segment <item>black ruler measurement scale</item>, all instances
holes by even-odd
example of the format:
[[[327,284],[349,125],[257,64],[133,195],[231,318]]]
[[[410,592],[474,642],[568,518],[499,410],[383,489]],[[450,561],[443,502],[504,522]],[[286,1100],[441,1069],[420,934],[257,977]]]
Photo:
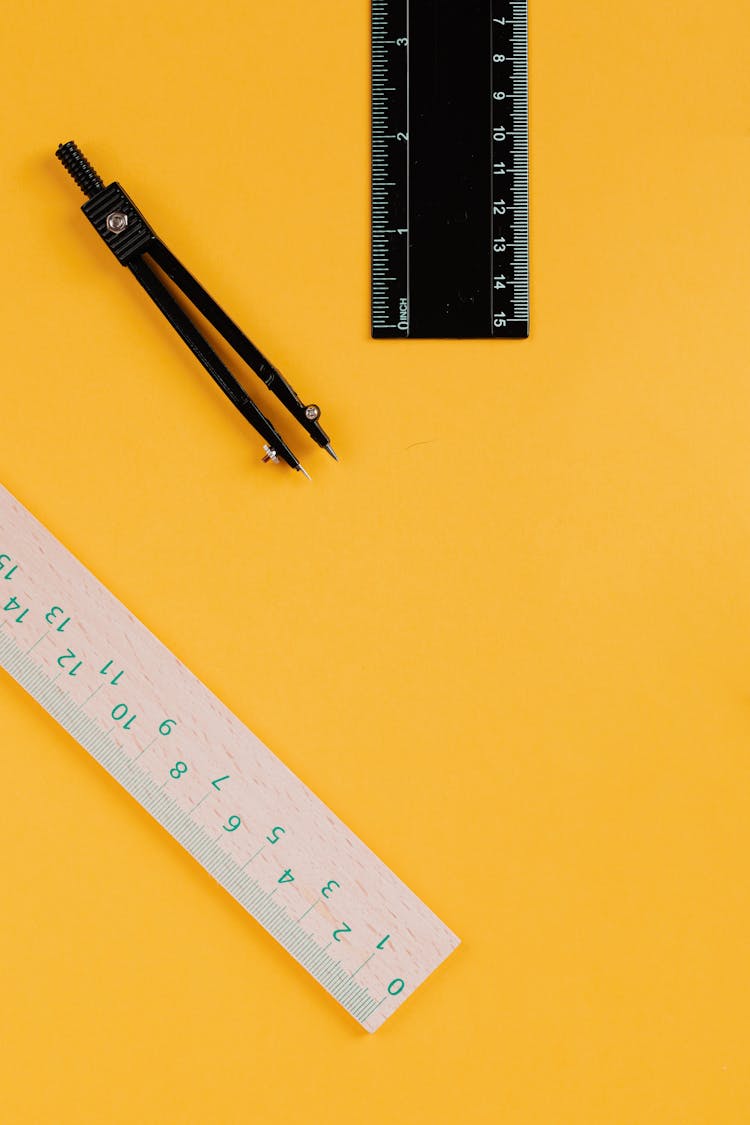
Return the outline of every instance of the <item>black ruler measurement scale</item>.
[[[372,0],[372,335],[376,338],[521,338],[529,332],[527,0]]]

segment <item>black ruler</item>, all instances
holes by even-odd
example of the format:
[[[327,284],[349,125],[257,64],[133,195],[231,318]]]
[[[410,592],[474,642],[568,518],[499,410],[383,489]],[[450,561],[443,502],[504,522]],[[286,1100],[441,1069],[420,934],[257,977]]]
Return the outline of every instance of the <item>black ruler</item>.
[[[527,0],[372,0],[372,335],[376,338],[517,338],[529,335]]]

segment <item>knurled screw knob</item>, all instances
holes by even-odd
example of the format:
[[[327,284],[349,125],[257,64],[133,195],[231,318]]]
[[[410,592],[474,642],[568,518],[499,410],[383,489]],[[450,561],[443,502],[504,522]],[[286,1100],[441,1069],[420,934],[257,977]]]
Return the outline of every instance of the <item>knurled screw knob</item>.
[[[104,187],[103,181],[73,140],[59,145],[56,151],[57,157],[86,196],[90,198],[102,191]]]

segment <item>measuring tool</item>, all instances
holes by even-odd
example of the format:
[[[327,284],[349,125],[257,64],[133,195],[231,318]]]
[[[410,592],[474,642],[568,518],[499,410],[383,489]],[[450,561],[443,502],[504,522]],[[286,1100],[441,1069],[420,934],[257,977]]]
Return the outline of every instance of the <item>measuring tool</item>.
[[[375,1031],[459,943],[454,934],[297,778],[3,487],[0,485],[0,665],[165,828],[368,1031]]]
[[[529,329],[527,0],[372,0],[372,335],[376,338],[429,337],[526,337]]]

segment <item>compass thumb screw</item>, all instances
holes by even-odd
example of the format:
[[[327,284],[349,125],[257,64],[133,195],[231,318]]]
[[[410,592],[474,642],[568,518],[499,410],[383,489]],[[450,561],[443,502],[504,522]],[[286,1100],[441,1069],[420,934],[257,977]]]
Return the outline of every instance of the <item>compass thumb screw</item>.
[[[70,141],[58,146],[55,154],[73,179],[86,196],[90,198],[105,188],[101,178],[74,142]]]

